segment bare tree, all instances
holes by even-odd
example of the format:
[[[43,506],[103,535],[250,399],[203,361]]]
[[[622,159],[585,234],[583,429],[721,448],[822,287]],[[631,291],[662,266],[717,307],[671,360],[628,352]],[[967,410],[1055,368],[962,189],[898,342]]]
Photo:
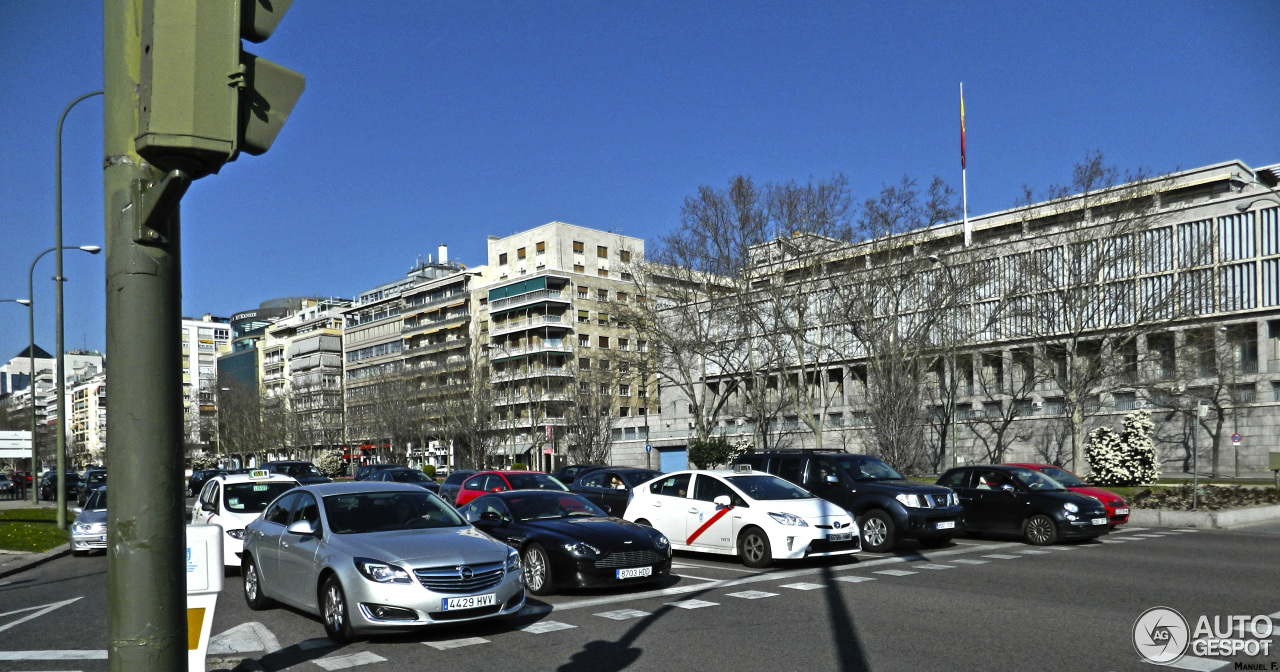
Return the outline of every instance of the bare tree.
[[[618,386],[624,383],[615,366],[609,366],[609,360],[601,359],[593,368],[576,367],[575,385],[570,392],[571,401],[566,417],[566,437],[570,462],[577,464],[607,464],[612,441],[613,410],[614,396]]]
[[[237,380],[226,380],[219,394],[217,408],[218,435],[224,454],[237,455],[244,461],[253,455],[261,455],[265,447],[260,398],[258,389],[247,386]]]
[[[441,430],[442,440],[447,440],[451,444],[455,469],[478,469],[483,467],[498,437],[496,430],[494,405],[495,393],[488,362],[485,356],[483,339],[474,335],[467,351],[466,375],[461,378],[457,390],[433,400],[433,409],[441,419]]]
[[[982,412],[975,417],[971,426],[978,441],[983,448],[987,462],[1000,465],[1015,441],[1024,441],[1031,437],[1030,431],[1019,433],[1014,430],[1017,421],[1030,417],[1034,412],[1033,397],[1043,377],[1035,368],[1034,355],[1025,349],[1016,349],[1006,353],[982,355],[984,368],[976,377],[976,390],[983,407]]]

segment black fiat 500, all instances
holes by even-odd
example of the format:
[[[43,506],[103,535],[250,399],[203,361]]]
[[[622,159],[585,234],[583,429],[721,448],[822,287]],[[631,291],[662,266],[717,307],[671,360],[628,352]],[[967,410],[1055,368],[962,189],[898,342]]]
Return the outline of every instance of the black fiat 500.
[[[484,495],[459,509],[465,518],[483,532],[521,551],[526,588],[533,594],[549,594],[559,587],[580,586],[605,586],[658,581],[670,575],[671,549],[669,540],[656,529],[608,516],[605,511],[581,496],[569,492],[518,490]]]
[[[1061,538],[1093,538],[1107,533],[1109,529],[1107,513],[1101,502],[1091,497],[1070,492],[1050,477],[1031,469],[1002,465],[985,465],[950,469],[938,479],[937,484],[953,489],[958,495],[964,510],[964,528],[966,532],[1018,534],[1033,545],[1049,545]]]

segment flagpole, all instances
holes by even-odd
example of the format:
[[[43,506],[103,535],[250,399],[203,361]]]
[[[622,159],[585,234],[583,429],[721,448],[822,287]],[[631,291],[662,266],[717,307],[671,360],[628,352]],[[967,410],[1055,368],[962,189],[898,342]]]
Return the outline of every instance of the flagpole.
[[[960,86],[960,109],[961,143],[962,183],[962,204],[963,226],[963,244],[966,248],[970,246],[972,241],[972,234],[968,217],[967,198],[967,175],[965,137],[964,102],[963,95],[963,84],[961,81]]]

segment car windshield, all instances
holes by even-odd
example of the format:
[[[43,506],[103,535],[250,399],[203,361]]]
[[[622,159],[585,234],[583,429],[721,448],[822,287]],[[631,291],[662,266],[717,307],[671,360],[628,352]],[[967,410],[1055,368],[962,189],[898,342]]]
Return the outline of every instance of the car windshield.
[[[662,475],[662,472],[656,471],[640,471],[636,472],[624,472],[620,475],[629,487],[633,488],[643,483],[658,477]]]
[[[388,470],[392,479],[397,482],[408,482],[412,483],[425,482],[431,482],[434,480],[429,478],[423,473],[419,471],[407,470]]]
[[[279,465],[278,470],[279,472],[292,477],[317,477],[322,475],[314,465],[308,464],[292,464],[290,465]]]
[[[731,476],[726,479],[749,497],[756,500],[777,500],[806,499],[815,497],[811,493],[782,479],[769,475],[751,475],[749,476]]]
[[[85,503],[84,510],[105,510],[107,507],[107,494],[105,489],[101,489],[93,492],[89,497]]]
[[[1068,488],[1075,487],[1085,487],[1088,485],[1074,475],[1062,469],[1055,467],[1046,467],[1040,470],[1041,472],[1060,484]]]
[[[372,492],[324,496],[325,505],[329,529],[338,534],[356,534],[376,532],[398,531],[465,526],[466,524],[452,507],[426,490],[418,492]]]
[[[295,483],[280,481],[273,482],[253,482],[226,484],[225,489],[225,504],[228,511],[236,513],[260,513],[279,495],[295,487]]]
[[[1066,489],[1061,484],[1049,477],[1037,471],[1029,469],[1017,469],[1013,471],[1013,476],[1021,483],[1031,490],[1036,491],[1047,491],[1062,490]]]
[[[516,521],[540,520],[573,517],[608,517],[604,511],[581,496],[546,493],[533,493],[526,495],[504,499]]]
[[[903,476],[887,464],[876,458],[866,457],[862,458],[839,458],[835,460],[846,470],[848,475],[856,481],[903,480]]]
[[[525,473],[518,474],[506,474],[505,477],[513,490],[536,489],[564,491],[568,491],[568,488],[555,478],[545,474]]]

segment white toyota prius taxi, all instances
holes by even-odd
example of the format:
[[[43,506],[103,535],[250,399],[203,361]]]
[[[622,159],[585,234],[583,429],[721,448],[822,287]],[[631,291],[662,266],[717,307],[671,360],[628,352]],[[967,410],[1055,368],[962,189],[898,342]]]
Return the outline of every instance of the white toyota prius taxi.
[[[774,560],[850,554],[860,551],[860,536],[854,519],[847,511],[793,484],[764,472],[752,471],[744,466],[737,470],[694,470],[670,473],[636,487],[625,513],[625,519],[656,528],[670,539],[675,550],[695,551],[739,556],[746,566],[756,568],[769,566]]]
[[[298,481],[291,477],[262,470],[254,470],[249,473],[214,477],[206,482],[192,508],[190,523],[219,525],[223,530],[224,566],[240,568],[245,526],[257,518],[279,495],[299,485]]]

